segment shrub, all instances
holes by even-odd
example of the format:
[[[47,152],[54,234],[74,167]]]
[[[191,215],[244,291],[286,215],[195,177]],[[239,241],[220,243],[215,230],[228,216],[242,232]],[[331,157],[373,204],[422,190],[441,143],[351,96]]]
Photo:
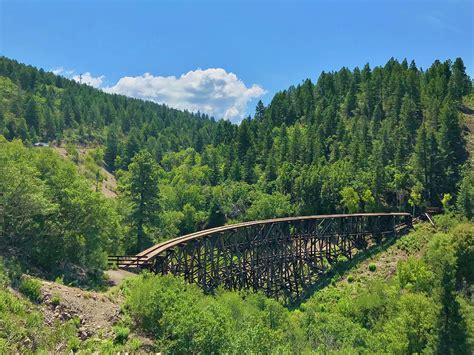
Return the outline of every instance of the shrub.
[[[354,282],[355,280],[353,275],[349,275],[347,278],[347,281],[350,283]]]
[[[170,275],[160,276],[145,274],[143,276],[135,278],[129,288],[125,306],[135,324],[145,332],[157,338],[157,344],[164,352],[175,353],[198,353],[224,352],[229,341],[228,324],[229,317],[225,309],[218,304],[214,298],[204,295],[200,289],[195,285],[186,284],[181,278],[177,278]]]
[[[8,276],[7,271],[3,262],[3,260],[0,256],[0,287],[6,287],[10,282],[10,280]]]
[[[348,261],[349,260],[346,256],[342,255],[339,255],[337,258],[337,262],[339,263],[343,263]]]
[[[37,303],[41,301],[41,283],[38,281],[28,277],[26,277],[21,280],[21,282],[19,286],[19,291],[33,302]]]
[[[64,285],[64,277],[63,275],[61,276],[56,277],[55,282],[56,283],[63,285]]]
[[[59,305],[61,300],[60,301],[60,296],[56,294],[51,298],[51,303],[53,306],[57,306]]]
[[[377,268],[375,263],[370,263],[368,267],[370,269],[368,270],[372,272],[376,271],[376,267]]]
[[[114,342],[120,344],[125,344],[127,341],[130,333],[129,328],[122,326],[116,326],[113,328],[115,335]]]
[[[414,257],[410,257],[405,261],[399,261],[397,268],[397,273],[396,278],[401,289],[406,288],[412,288],[416,291],[422,291],[429,292],[433,286],[434,279],[434,275],[429,269],[428,265],[421,259],[418,259]]]
[[[78,351],[80,349],[81,343],[80,339],[75,336],[71,336],[68,341],[68,349],[72,351],[73,353]]]

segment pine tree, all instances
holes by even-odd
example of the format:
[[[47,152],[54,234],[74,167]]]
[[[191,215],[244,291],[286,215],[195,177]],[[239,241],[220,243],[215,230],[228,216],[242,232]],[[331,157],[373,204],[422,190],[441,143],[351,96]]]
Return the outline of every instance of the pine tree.
[[[127,141],[125,148],[125,154],[124,161],[125,167],[130,163],[135,155],[136,154],[140,151],[141,144],[140,143],[142,140],[140,136],[140,133],[137,128],[134,127],[130,132]]]
[[[158,167],[150,153],[146,151],[141,151],[133,157],[132,161],[128,167],[128,170],[120,181],[120,187],[124,194],[126,202],[130,205],[131,212],[128,218],[136,237],[136,243],[133,252],[137,252],[143,250],[152,240],[153,230],[158,226],[159,198],[159,191],[158,184],[159,178],[158,171]]]
[[[353,116],[353,112],[356,107],[356,85],[354,81],[353,81],[350,86],[348,93],[346,95],[343,108],[344,112],[343,112],[346,117],[351,117]]]
[[[210,205],[208,222],[207,225],[208,228],[212,228],[224,225],[226,222],[226,217],[221,205],[218,200],[218,199],[214,197],[211,201]]]
[[[423,123],[418,130],[417,135],[417,139],[414,151],[415,161],[415,176],[421,183],[424,189],[424,198],[431,204],[438,204],[440,196],[436,196],[439,189],[439,181],[441,177],[441,167],[438,146],[435,136],[432,130],[427,127],[426,123]]]
[[[474,174],[470,171],[466,171],[465,175],[461,182],[456,203],[456,206],[459,212],[460,212],[470,220],[474,215]]]
[[[400,111],[400,124],[401,128],[407,132],[410,142],[416,137],[416,131],[420,124],[420,119],[416,104],[406,93],[402,100],[402,105]]]
[[[237,148],[238,158],[243,162],[252,143],[251,138],[250,125],[249,120],[245,119],[244,119],[239,126],[237,142]]]
[[[280,131],[279,138],[279,157],[281,162],[286,161],[288,157],[289,146],[289,142],[286,124],[282,124]]]
[[[376,138],[378,136],[378,132],[380,128],[381,122],[384,117],[384,113],[381,101],[379,101],[375,106],[372,116],[370,131],[371,133],[372,139]]]
[[[268,159],[265,170],[265,176],[267,181],[274,181],[277,177],[278,169],[276,157],[275,150],[272,149],[269,154]]]
[[[242,179],[249,184],[252,184],[256,182],[255,167],[255,154],[251,148],[247,153],[244,160],[241,173],[242,175]]]
[[[460,101],[464,95],[471,93],[472,85],[470,79],[466,73],[466,69],[463,62],[461,58],[457,58],[452,66],[452,73],[449,82],[448,87],[448,91],[450,96],[453,100]]]
[[[262,101],[260,100],[259,100],[256,107],[256,110],[254,118],[257,120],[263,120],[265,115],[265,107]]]
[[[292,133],[292,136],[290,141],[289,150],[289,156],[290,160],[292,163],[296,163],[300,161],[302,148],[303,150],[302,143],[301,130],[299,124],[296,124]]]
[[[118,138],[117,133],[115,128],[112,128],[107,131],[106,146],[104,156],[104,161],[109,171],[115,171],[115,160],[118,154]]]
[[[41,129],[42,124],[44,120],[42,111],[39,105],[32,96],[27,103],[25,115],[26,122],[32,133],[31,134],[33,138],[36,135],[40,135]]]
[[[444,104],[441,110],[439,119],[438,142],[445,175],[446,179],[443,185],[444,192],[449,193],[453,193],[457,182],[460,177],[460,168],[467,158],[467,153],[465,149],[465,142],[462,131],[459,114],[457,110],[455,102],[447,99]]]

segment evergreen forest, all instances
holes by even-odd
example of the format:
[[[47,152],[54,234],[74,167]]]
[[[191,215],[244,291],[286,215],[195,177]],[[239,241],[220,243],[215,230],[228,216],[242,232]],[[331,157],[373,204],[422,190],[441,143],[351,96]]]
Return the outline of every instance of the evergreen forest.
[[[474,180],[469,129],[474,111],[472,81],[461,58],[435,62],[424,70],[413,61],[390,59],[384,66],[345,68],[308,79],[275,94],[267,106],[259,100],[254,113],[237,124],[204,114],[177,110],[162,104],[111,94],[5,57],[0,57],[0,353],[73,352],[85,353],[160,352],[167,354],[208,353],[416,353],[471,354],[474,348],[474,304],[472,300],[474,269]],[[240,222],[290,216],[367,212],[409,212],[416,216],[431,210],[439,212],[434,224],[420,223],[408,235],[383,243],[363,259],[330,269],[326,285],[298,303],[287,304],[250,291],[231,292],[220,289],[209,295],[171,275],[160,276],[145,272],[114,287],[107,285],[107,255],[134,254],[159,242],[204,229]],[[120,315],[110,330],[83,336],[81,319],[73,315],[44,326],[43,308],[60,309],[66,295],[43,296],[48,282],[83,292],[83,299],[105,298],[120,303]],[[109,196],[102,191],[107,181],[113,181]]]

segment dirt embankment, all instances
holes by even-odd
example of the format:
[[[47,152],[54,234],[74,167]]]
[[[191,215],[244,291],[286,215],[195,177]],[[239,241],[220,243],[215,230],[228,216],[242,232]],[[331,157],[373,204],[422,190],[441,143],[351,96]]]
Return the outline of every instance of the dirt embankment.
[[[108,337],[113,336],[112,326],[120,320],[120,308],[121,298],[118,293],[112,297],[112,295],[86,291],[52,282],[43,281],[42,291],[45,319],[46,324],[51,325],[56,321],[65,322],[76,317],[80,323],[79,330],[79,336],[84,340],[90,337],[98,335]]]

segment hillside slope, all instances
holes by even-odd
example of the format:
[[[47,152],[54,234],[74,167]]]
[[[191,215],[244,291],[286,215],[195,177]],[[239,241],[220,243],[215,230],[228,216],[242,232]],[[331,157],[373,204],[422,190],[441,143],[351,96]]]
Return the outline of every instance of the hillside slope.
[[[0,350],[8,352],[14,350],[22,352],[39,350],[101,352],[135,351],[176,352],[205,351],[206,346],[232,352],[327,352],[357,351],[361,353],[387,352],[452,351],[466,354],[474,345],[474,327],[472,291],[473,284],[469,274],[469,265],[473,260],[474,226],[442,216],[437,219],[438,232],[427,224],[418,224],[415,231],[383,245],[351,268],[333,275],[329,286],[319,289],[297,308],[289,311],[274,301],[261,296],[220,291],[214,296],[205,296],[194,286],[186,285],[176,278],[145,275],[130,280],[105,292],[90,292],[43,280],[38,304],[33,304],[17,292],[0,290],[3,305],[0,312],[14,338],[4,339],[0,327]],[[456,286],[447,295],[446,272],[453,277]],[[439,322],[446,317],[454,322],[445,331]],[[20,330],[24,321],[29,322],[28,332]],[[30,314],[26,319],[21,319],[24,311]],[[447,298],[441,303],[438,298],[444,294]],[[458,270],[454,275],[450,270]]]
[[[470,154],[471,168],[474,168],[474,94],[472,94],[467,96],[463,99],[463,103],[464,107],[462,109],[463,120],[464,120],[467,130],[467,148]]]

